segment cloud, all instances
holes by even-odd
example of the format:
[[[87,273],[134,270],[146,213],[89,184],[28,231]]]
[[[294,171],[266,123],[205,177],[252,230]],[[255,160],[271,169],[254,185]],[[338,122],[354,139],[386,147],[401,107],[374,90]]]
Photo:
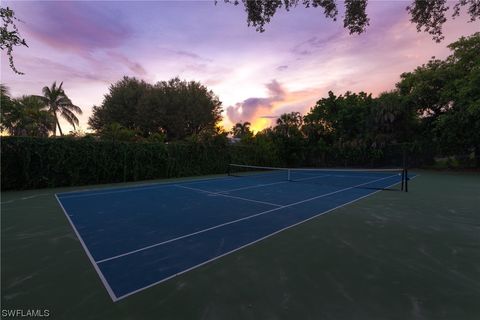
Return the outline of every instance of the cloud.
[[[179,56],[182,56],[191,58],[197,60],[206,61],[210,62],[213,60],[202,57],[199,55],[195,53],[182,50],[172,50],[173,53]]]
[[[292,48],[291,51],[295,56],[305,56],[310,55],[318,51],[326,48],[335,44],[337,44],[344,39],[343,35],[344,33],[343,29],[339,28],[337,30],[333,30],[329,33],[327,33],[322,36],[315,36],[311,37],[306,40],[299,43]]]
[[[259,117],[259,113],[264,113],[269,114],[273,109],[275,104],[284,101],[286,94],[285,89],[276,80],[272,80],[271,82],[265,85],[268,91],[268,97],[264,98],[252,97],[247,99],[242,102],[237,103],[233,106],[226,107],[226,113],[228,118],[232,123],[248,121],[252,122],[255,118]],[[265,119],[267,116],[263,116]]]
[[[288,69],[288,65],[282,65],[280,66],[279,66],[275,69],[278,71],[283,71]]]
[[[31,57],[25,59],[26,63],[26,68],[33,71],[29,72],[29,76],[31,77],[33,72],[34,76],[36,73],[40,78],[40,75],[44,75],[43,79],[49,79],[44,77],[47,73],[55,82],[56,78],[61,79],[67,79],[71,80],[75,79],[81,80],[86,82],[90,81],[107,82],[107,79],[105,79],[105,74],[97,72],[93,72],[86,70],[82,68],[78,68],[74,66],[68,65],[45,58]]]
[[[137,76],[146,76],[147,72],[141,64],[133,61],[127,57],[121,54],[114,52],[109,52],[108,55],[115,60],[120,64],[124,65]]]
[[[276,116],[261,116],[258,118],[267,119],[275,119],[278,117]]]
[[[40,6],[34,6],[31,18],[25,26],[28,32],[36,38],[52,47],[65,50],[66,49],[78,52],[90,52],[97,49],[114,48],[118,47],[124,43],[131,35],[131,30],[118,15],[112,13],[106,6],[97,3],[93,5],[83,2],[69,2],[58,1],[54,2],[45,2]]]

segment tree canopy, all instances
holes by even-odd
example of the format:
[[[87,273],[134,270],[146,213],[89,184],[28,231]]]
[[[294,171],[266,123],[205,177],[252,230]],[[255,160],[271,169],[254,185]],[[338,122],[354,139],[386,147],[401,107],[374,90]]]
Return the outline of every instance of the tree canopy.
[[[188,82],[175,78],[168,81],[162,81],[152,85],[135,78],[124,77],[122,80],[112,85],[101,106],[93,106],[93,113],[88,122],[91,128],[100,131],[111,123],[117,123],[128,129],[134,130],[144,137],[148,137],[154,134],[165,134],[168,140],[180,140],[193,135],[198,135],[205,131],[209,132],[214,131],[217,124],[221,119],[221,103],[216,95],[201,83],[193,81]]]
[[[7,88],[3,84],[0,88],[1,94],[1,116],[0,129],[7,132],[13,136],[23,136],[48,137],[49,133],[55,128],[55,120],[51,113],[45,110],[45,106],[41,100],[34,96],[26,96],[16,99],[11,99]]]
[[[48,137],[51,132],[55,136],[57,125],[61,135],[63,135],[58,118],[60,116],[73,126],[74,131],[79,123],[76,113],[81,114],[82,110],[77,106],[73,105],[72,101],[68,98],[62,88],[63,83],[57,86],[55,81],[51,87],[45,86],[43,90],[44,95],[25,95],[20,98],[12,99],[6,86],[0,84],[1,98],[1,113],[0,130],[7,131],[10,135],[19,136],[33,136]]]
[[[323,15],[327,18],[336,21],[339,12],[336,0],[258,0],[254,1],[250,0],[224,0],[224,2],[236,5],[242,3],[247,14],[247,24],[256,28],[257,32],[265,32],[265,27],[271,20],[278,10],[283,7],[288,11],[297,6],[301,3],[305,8],[319,8],[323,9]],[[447,21],[446,14],[449,8],[447,4],[447,0],[414,0],[406,9],[411,16],[410,21],[416,25],[418,31],[428,32],[437,43],[444,39],[442,25]],[[345,14],[343,21],[344,28],[348,29],[351,34],[360,34],[364,32],[369,25],[369,19],[366,12],[367,4],[367,0],[344,0]],[[462,7],[467,7],[467,12],[472,22],[480,17],[480,6],[477,0],[458,0],[453,8],[452,18],[459,16]]]

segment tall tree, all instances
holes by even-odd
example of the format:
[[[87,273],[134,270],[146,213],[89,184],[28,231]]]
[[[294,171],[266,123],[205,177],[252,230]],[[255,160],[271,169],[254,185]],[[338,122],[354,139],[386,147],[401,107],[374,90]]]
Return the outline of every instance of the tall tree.
[[[412,136],[415,125],[415,110],[409,109],[404,97],[396,90],[393,91],[381,93],[372,106],[370,118],[368,124],[369,125],[367,135],[369,135],[375,146],[383,147],[389,144],[394,143],[407,142],[411,141]]]
[[[347,91],[344,95],[336,96],[333,92],[329,92],[328,98],[320,99],[305,118],[308,125],[316,124],[320,127],[316,130],[324,136],[326,141],[332,144],[342,145],[346,143],[357,144],[361,144],[366,142],[366,133],[368,114],[373,103],[373,99],[371,95],[364,92],[354,93]]]
[[[440,149],[447,154],[468,154],[473,151],[475,155],[477,168],[480,166],[480,54],[480,31],[468,37],[463,37],[448,46],[454,52],[446,59],[446,63],[453,77],[441,90],[441,95],[447,97],[450,102],[448,110],[437,119],[434,131],[441,143]]]
[[[113,84],[109,88],[109,93],[105,95],[103,102],[100,106],[94,106],[92,114],[88,121],[89,126],[96,131],[100,131],[105,127],[113,123],[116,123],[130,130],[137,130],[144,126],[139,123],[145,118],[151,118],[156,116],[149,114],[139,115],[139,103],[145,96],[147,91],[152,89],[151,85],[135,78],[125,77],[123,79]]]
[[[448,46],[454,52],[444,60],[434,59],[411,72],[402,74],[401,79],[397,86],[408,107],[417,111],[419,124],[415,139],[420,148],[433,148],[432,153],[447,155],[467,155],[473,152],[477,159],[477,165],[480,164],[480,93],[480,58],[478,54],[480,47],[480,33],[478,32],[468,37],[463,37]]]
[[[236,5],[243,3],[244,8],[247,13],[247,22],[249,26],[254,26],[258,32],[265,32],[265,25],[269,23],[278,10],[283,7],[288,11],[295,7],[300,3],[307,8],[322,8],[325,17],[336,21],[339,12],[336,0],[254,0],[224,0],[224,2]],[[411,4],[405,9],[411,14],[411,22],[416,24],[418,31],[425,31],[432,35],[433,39],[438,42],[443,39],[443,32],[442,27],[446,20],[446,13],[449,8],[446,4],[447,0],[413,0]],[[344,28],[348,29],[351,34],[359,34],[364,32],[369,24],[369,19],[366,12],[367,0],[344,0],[345,14],[343,21]],[[480,16],[480,6],[477,0],[457,0],[453,11],[452,18],[457,17],[460,13],[461,8],[467,6],[467,12],[472,22]]]
[[[149,114],[148,110],[153,107],[159,111],[164,110],[165,117],[164,128],[168,139],[173,140],[183,139],[192,135],[197,135],[205,131],[212,131],[221,119],[221,103],[218,97],[210,90],[199,82],[181,80],[177,77],[167,81],[158,82],[154,87],[153,93],[161,103],[154,105],[143,105],[141,110],[146,110],[141,114]]]
[[[62,87],[63,81],[58,87],[55,81],[50,87],[46,86],[42,89],[43,96],[35,96],[39,99],[46,105],[49,111],[54,116],[56,124],[62,137],[63,135],[59,120],[59,116],[65,119],[68,123],[72,125],[75,131],[75,126],[78,126],[79,122],[78,117],[77,119],[76,114],[82,114],[82,110],[78,106],[74,105],[65,93]],[[56,126],[54,130],[54,136],[56,133]]]
[[[301,114],[298,112],[287,113],[283,114],[277,119],[275,128],[274,128],[276,132],[286,137],[291,137],[295,135],[299,135],[303,120]]]
[[[183,81],[177,78],[151,85],[133,78],[125,78],[110,87],[110,93],[106,95],[102,105],[93,107],[93,113],[89,120],[89,126],[98,131],[109,124],[116,122],[128,129],[135,130],[145,137],[157,134],[165,134],[168,140],[180,140],[193,135],[197,135],[203,132],[214,132],[217,124],[221,119],[221,103],[216,95],[210,90],[198,82],[190,81]]]
[[[280,115],[276,122],[276,125],[273,129],[273,141],[277,146],[278,152],[285,161],[288,166],[297,166],[301,164],[304,157],[303,151],[304,145],[304,138],[301,129],[303,119],[299,112],[293,112]]]
[[[422,116],[435,118],[446,111],[450,106],[451,98],[442,93],[442,89],[453,80],[454,76],[450,69],[449,65],[444,61],[437,59],[431,59],[428,63],[416,68],[413,72],[401,73],[401,81],[396,85],[400,93],[407,98],[407,102]]]

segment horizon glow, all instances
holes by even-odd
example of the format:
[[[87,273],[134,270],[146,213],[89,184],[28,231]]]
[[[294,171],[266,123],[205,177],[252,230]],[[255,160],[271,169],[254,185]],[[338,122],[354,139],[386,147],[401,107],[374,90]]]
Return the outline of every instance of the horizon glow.
[[[367,9],[371,24],[362,35],[351,35],[343,28],[342,15],[343,3],[338,3],[340,11],[336,22],[325,18],[322,9],[297,7],[289,12],[280,9],[262,34],[247,26],[244,7],[219,2],[216,6],[213,1],[87,2],[60,1],[54,2],[4,1],[3,6],[10,6],[22,22],[16,22],[21,34],[27,41],[29,48],[19,47],[14,49],[15,66],[26,75],[17,75],[9,68],[6,54],[2,52],[1,83],[9,87],[12,97],[41,93],[42,87],[63,81],[65,92],[85,112],[80,117],[80,128],[85,131],[93,105],[100,105],[110,85],[118,81],[124,76],[136,77],[152,84],[178,76],[182,79],[199,81],[213,91],[223,103],[223,125],[227,131],[237,122],[250,121],[254,132],[270,126],[281,113],[296,111],[304,114],[331,90],[337,95],[350,91],[355,92],[364,91],[375,95],[393,89],[402,72],[408,72],[425,63],[433,56],[442,59],[450,54],[447,45],[462,36],[468,36],[479,30],[479,22],[467,22],[469,18],[463,15],[454,20],[450,18],[444,26],[445,41],[436,44],[427,33],[417,33],[405,9],[409,1],[379,1],[369,2]],[[62,120],[62,127],[66,133],[72,128]]]

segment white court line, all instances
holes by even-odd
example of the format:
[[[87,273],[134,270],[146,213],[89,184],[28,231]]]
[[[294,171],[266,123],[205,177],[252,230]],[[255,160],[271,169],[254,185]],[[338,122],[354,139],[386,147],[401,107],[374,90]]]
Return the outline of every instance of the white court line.
[[[265,184],[261,184],[250,186],[233,189],[231,189],[223,191],[215,192],[221,194],[235,191],[244,190],[248,189],[264,187],[268,186],[281,184],[290,183],[293,181],[283,181]],[[308,180],[313,179],[330,176],[331,175],[319,175],[321,176],[317,176],[311,177],[298,179],[294,180],[294,182]]]
[[[247,198],[239,197],[235,196],[227,195],[217,192],[213,192],[202,189],[188,187],[180,185],[175,185],[175,187],[177,187],[195,191],[197,191],[209,194],[236,199],[252,202],[258,203],[265,204],[278,207],[282,207],[282,205],[269,202],[261,201],[256,200]]]
[[[277,182],[265,184],[259,184],[251,186],[242,187],[233,189],[230,189],[222,191],[221,191],[216,192],[220,194],[243,190],[249,189],[258,188],[275,185],[282,184],[290,182],[291,181],[279,181],[281,182]]]
[[[358,201],[369,196],[370,196],[375,194],[383,190],[378,190],[358,198],[351,201],[338,206],[319,213],[311,217],[276,231],[263,237],[227,252],[208,260],[177,273],[166,278],[160,280],[156,282],[150,284],[146,286],[130,292],[117,298],[120,300],[137,293],[169,280],[177,276],[198,268],[204,265],[230,254],[247,247],[266,239],[286,230],[328,213],[340,208]],[[402,183],[400,182],[396,182],[388,186],[385,188],[389,188],[393,186]],[[411,179],[418,177],[420,175],[413,176]]]
[[[107,194],[120,193],[127,192],[140,191],[173,186],[178,183],[189,184],[194,184],[209,181],[223,181],[234,180],[234,177],[218,177],[216,178],[210,178],[194,180],[177,181],[173,182],[141,184],[132,186],[128,186],[109,188],[98,188],[81,190],[66,192],[59,193],[61,199],[96,196]],[[111,190],[102,192],[101,190]],[[87,192],[96,192],[90,194]],[[73,193],[79,193],[77,194],[71,194]],[[100,190],[97,192],[95,191]]]
[[[76,235],[80,242],[90,261],[100,278],[102,283],[103,284],[112,300],[115,302],[119,299],[118,298],[113,291],[110,286],[108,282],[101,271],[87,247],[79,233],[70,217],[67,213],[61,202],[56,194],[55,193],[55,197],[68,220]]]
[[[249,189],[258,188],[274,185],[283,184],[293,182],[298,182],[326,177],[353,178],[360,178],[364,179],[366,178],[370,179],[374,177],[368,176],[357,176],[341,175],[329,174],[325,174],[323,175],[313,176],[304,178],[296,179],[289,181],[283,181],[265,184],[261,184],[232,189],[230,189],[222,191],[214,192],[220,194],[227,193],[235,191],[245,190]]]
[[[310,201],[331,195],[355,188],[364,185],[394,177],[397,175],[390,176],[375,180],[339,190],[324,194],[300,201],[265,211],[245,217],[234,220],[211,227],[188,234],[174,238],[158,243],[124,253],[97,261],[95,262],[98,264],[115,259],[150,249],[159,246],[176,241],[196,235],[220,228],[225,226],[246,220],[269,213]],[[394,183],[396,184],[400,182]]]
[[[18,198],[10,200],[3,202],[0,203],[1,205],[6,204],[12,203],[18,201],[27,200],[38,197],[43,196],[51,195],[51,193],[45,193],[41,194],[37,194],[25,197]]]

